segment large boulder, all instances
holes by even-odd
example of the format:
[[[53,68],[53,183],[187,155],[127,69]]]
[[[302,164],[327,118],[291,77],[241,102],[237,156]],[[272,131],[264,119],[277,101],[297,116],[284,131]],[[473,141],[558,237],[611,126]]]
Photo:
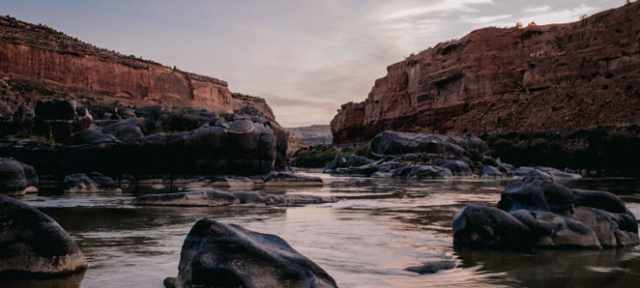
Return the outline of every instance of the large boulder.
[[[6,196],[0,194],[0,279],[12,276],[26,275],[50,276],[67,274],[86,269],[87,265],[84,255],[75,242],[63,228],[55,221],[35,208]]]
[[[177,278],[167,278],[164,285],[176,287],[216,287],[220,288],[255,287],[290,288],[299,287],[320,288],[337,287],[336,281],[319,266],[293,249],[287,242],[278,236],[259,233],[247,230],[239,226],[231,224],[223,224],[211,219],[205,218],[196,223],[187,236],[183,245]]]
[[[369,177],[374,173],[378,172],[379,168],[375,166],[368,166],[367,164],[367,166],[351,168],[339,168],[332,170],[331,170],[330,174],[331,176],[342,177]]]
[[[640,244],[638,233],[638,225],[635,217],[618,197],[610,193],[602,191],[571,190],[554,182],[554,177],[542,171],[533,168],[525,178],[510,185],[502,192],[501,199],[496,208],[488,207],[481,203],[476,203],[459,210],[453,218],[454,243],[462,245],[491,247],[496,248],[509,248],[528,249],[536,247],[541,248],[591,248],[632,246]]]
[[[39,179],[35,170],[32,166],[23,163],[12,158],[0,158],[0,194],[10,195],[14,196],[21,195],[31,192],[38,192]]]
[[[66,176],[63,183],[63,189],[65,193],[97,193],[106,192],[117,193],[122,191],[117,185],[114,180],[99,173],[91,172],[93,173],[77,173]]]
[[[102,132],[106,134],[111,134],[117,139],[122,141],[130,139],[139,139],[145,137],[138,123],[137,118],[133,117],[129,117],[128,119],[120,121],[115,124],[102,128]]]

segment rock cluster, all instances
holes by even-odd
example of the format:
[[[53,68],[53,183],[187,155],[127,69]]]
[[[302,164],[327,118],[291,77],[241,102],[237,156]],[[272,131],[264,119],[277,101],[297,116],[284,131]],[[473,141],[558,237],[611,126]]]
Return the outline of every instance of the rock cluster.
[[[168,288],[213,287],[225,288],[246,287],[265,287],[284,288],[305,287],[326,288],[338,286],[331,276],[316,264],[296,251],[284,240],[278,236],[254,232],[232,224],[223,224],[211,219],[205,218],[195,224],[185,239],[182,249],[177,278],[172,277],[165,279],[164,283]]]
[[[620,199],[611,193],[600,191],[571,190],[554,182],[552,176],[540,170],[532,170],[525,178],[510,185],[502,192],[501,199],[496,208],[488,207],[479,201],[458,211],[453,218],[454,244],[482,247],[526,249],[537,248],[592,248],[632,246],[640,244],[636,217],[628,210]]]
[[[62,145],[54,145],[31,139],[18,141],[12,145],[0,147],[0,156],[9,155],[33,166],[41,174],[62,176],[78,172],[96,172],[109,175],[131,174],[135,175],[156,174],[194,174],[254,175],[285,170],[288,134],[277,122],[258,117],[227,113],[222,117],[202,109],[192,108],[174,111],[158,106],[146,106],[122,113],[123,119],[93,120],[88,109],[74,109],[74,101],[39,102],[36,110],[35,127],[53,135],[56,140],[63,141]],[[156,131],[160,129],[169,133]]]

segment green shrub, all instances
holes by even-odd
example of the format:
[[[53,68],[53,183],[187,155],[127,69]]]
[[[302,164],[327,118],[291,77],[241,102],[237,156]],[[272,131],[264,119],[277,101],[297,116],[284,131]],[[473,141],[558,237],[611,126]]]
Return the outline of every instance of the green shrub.
[[[90,104],[90,106],[103,107],[112,107],[112,104],[109,103],[105,101],[92,101]]]
[[[224,111],[219,112],[218,115],[219,117],[223,117],[227,112],[223,110]]]
[[[371,153],[371,143],[368,143],[368,144],[361,146],[357,147],[354,152],[354,154],[358,156],[369,157]]]

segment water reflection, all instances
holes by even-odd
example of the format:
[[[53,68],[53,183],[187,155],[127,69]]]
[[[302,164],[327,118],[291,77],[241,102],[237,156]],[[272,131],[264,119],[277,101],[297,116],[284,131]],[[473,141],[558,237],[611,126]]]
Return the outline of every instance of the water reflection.
[[[58,221],[76,240],[86,254],[90,267],[82,277],[51,280],[37,280],[9,283],[0,283],[0,287],[161,287],[164,277],[176,275],[181,246],[193,223],[206,216],[226,223],[234,223],[258,232],[275,234],[283,238],[297,250],[317,263],[336,279],[340,287],[598,287],[636,285],[640,275],[640,249],[628,248],[614,250],[528,251],[473,250],[453,246],[451,235],[451,218],[458,209],[477,201],[493,206],[499,201],[501,192],[511,181],[466,180],[410,181],[392,179],[332,178],[321,174],[327,184],[323,187],[271,189],[265,192],[276,194],[305,194],[340,197],[341,202],[285,209],[265,207],[221,207],[217,208],[137,207],[114,204],[116,200],[148,193],[148,191],[136,191],[119,195],[75,195],[45,194],[21,199],[40,209]],[[635,178],[563,181],[570,188],[609,190],[620,195],[634,213],[640,217],[640,192]],[[429,275],[420,275],[402,270],[407,267],[442,259],[456,259],[460,263],[458,268]]]

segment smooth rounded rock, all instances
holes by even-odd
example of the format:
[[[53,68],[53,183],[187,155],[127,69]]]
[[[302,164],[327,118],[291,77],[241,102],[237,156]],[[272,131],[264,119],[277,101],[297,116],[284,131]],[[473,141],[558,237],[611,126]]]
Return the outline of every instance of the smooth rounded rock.
[[[87,265],[84,255],[75,242],[63,228],[55,221],[35,208],[6,196],[0,194],[0,278],[25,276],[30,277],[48,277],[67,274],[86,269]]]

